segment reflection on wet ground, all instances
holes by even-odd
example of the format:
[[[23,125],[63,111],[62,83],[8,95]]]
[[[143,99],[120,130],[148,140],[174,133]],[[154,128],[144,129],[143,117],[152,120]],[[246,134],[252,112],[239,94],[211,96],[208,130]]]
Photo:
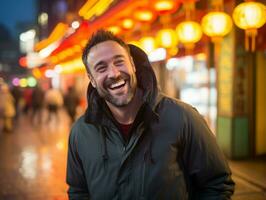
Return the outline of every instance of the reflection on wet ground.
[[[38,125],[33,126],[27,116],[22,116],[17,123],[14,132],[9,134],[0,133],[0,199],[11,200],[60,200],[67,199],[66,191],[68,186],[65,184],[66,162],[67,143],[69,131],[69,121],[64,112],[60,112],[58,121],[54,120],[48,123],[38,123]]]

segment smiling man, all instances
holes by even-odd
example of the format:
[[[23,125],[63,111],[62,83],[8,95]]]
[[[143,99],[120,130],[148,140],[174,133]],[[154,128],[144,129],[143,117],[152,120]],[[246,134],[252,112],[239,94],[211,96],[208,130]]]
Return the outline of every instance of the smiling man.
[[[70,133],[67,168],[67,182],[69,186],[68,194],[70,199],[121,200],[148,200],[161,199],[165,200],[178,199],[230,199],[234,189],[234,183],[231,178],[231,172],[223,155],[217,145],[214,137],[201,115],[192,107],[176,99],[166,97],[158,91],[156,78],[146,54],[136,46],[126,44],[119,38],[107,31],[99,30],[92,36],[83,52],[83,60],[90,79],[88,90],[88,107],[85,114],[75,122]]]
[[[126,124],[132,123],[139,108],[142,103],[140,95],[135,95],[137,88],[136,72],[132,57],[130,56],[128,47],[124,48],[115,41],[105,41],[91,47],[90,51],[84,59],[89,64],[88,69],[88,74],[90,78],[92,86],[96,89],[99,95],[103,98],[110,109],[115,116],[118,122]]]

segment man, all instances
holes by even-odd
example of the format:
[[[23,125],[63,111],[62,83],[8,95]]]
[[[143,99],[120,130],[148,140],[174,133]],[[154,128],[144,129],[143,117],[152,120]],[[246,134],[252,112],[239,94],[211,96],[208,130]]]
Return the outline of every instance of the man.
[[[225,160],[217,145],[214,137],[204,120],[197,111],[190,106],[177,100],[162,95],[158,90],[155,76],[146,54],[136,46],[126,44],[120,39],[105,30],[99,30],[92,36],[83,53],[83,61],[85,65],[91,82],[88,88],[88,107],[84,116],[75,122],[70,134],[69,143],[67,171],[67,182],[69,186],[68,194],[70,199],[93,199],[150,200],[161,199],[165,200],[178,199],[229,199],[234,190],[234,183],[231,178],[231,173]]]

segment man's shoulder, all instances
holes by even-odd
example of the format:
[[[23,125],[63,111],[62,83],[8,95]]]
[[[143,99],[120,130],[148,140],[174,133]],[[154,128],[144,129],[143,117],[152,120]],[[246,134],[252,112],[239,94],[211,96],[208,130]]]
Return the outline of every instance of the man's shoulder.
[[[89,123],[85,121],[85,115],[83,115],[79,117],[73,124],[71,130],[71,134],[77,135],[84,134],[89,134],[95,131],[96,128],[94,124]]]
[[[159,98],[158,105],[171,109],[178,109],[187,111],[192,109],[193,111],[195,108],[193,106],[179,99],[168,96],[165,94],[161,93]]]
[[[73,123],[73,127],[83,125],[81,124],[85,123],[85,115],[83,114]]]

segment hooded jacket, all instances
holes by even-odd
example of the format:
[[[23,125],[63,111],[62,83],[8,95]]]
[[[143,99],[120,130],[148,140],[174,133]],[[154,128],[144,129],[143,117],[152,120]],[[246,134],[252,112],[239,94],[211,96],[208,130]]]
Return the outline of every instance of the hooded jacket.
[[[88,90],[88,107],[85,114],[73,125],[69,138],[67,169],[67,182],[69,186],[68,194],[70,199],[117,200],[162,200],[207,199],[214,200],[229,199],[234,190],[234,183],[231,178],[231,173],[226,161],[217,144],[214,137],[203,118],[193,107],[178,100],[165,96],[158,91],[155,75],[145,53],[136,46],[130,45],[130,51],[136,67],[138,86],[144,91],[143,102],[131,129],[131,136],[129,140],[125,141],[119,130],[119,126],[104,101],[90,84]]]

